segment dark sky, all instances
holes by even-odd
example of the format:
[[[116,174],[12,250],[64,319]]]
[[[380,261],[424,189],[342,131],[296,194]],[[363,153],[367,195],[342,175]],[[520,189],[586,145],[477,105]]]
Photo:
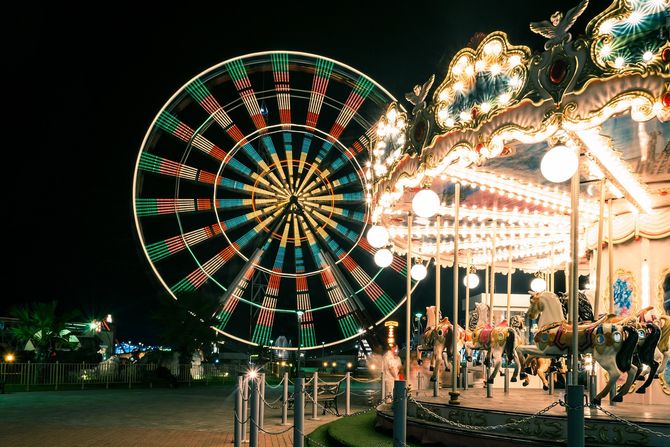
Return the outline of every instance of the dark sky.
[[[527,23],[548,18],[556,9],[569,10],[578,0],[563,2],[527,1],[388,1],[380,3],[359,0],[355,2],[260,2],[256,1],[182,2],[177,9],[166,2],[58,2],[47,6],[31,4],[4,17],[13,27],[11,40],[6,41],[10,80],[5,86],[5,111],[12,110],[12,145],[5,141],[4,152],[13,154],[3,169],[12,173],[12,181],[5,176],[6,191],[11,191],[11,226],[5,236],[11,247],[9,281],[14,287],[0,300],[0,315],[6,315],[11,306],[38,300],[57,300],[65,307],[77,308],[88,318],[113,313],[118,321],[120,339],[151,339],[148,314],[165,295],[150,270],[138,243],[132,216],[131,191],[134,165],[144,134],[161,106],[183,83],[207,68],[232,57],[263,50],[297,50],[328,56],[363,71],[400,99],[416,83],[424,82],[432,73],[443,74],[451,58],[476,32],[507,31],[512,44],[525,44],[538,51],[544,40],[530,32]],[[610,2],[592,1],[584,16],[591,18]],[[587,20],[583,16],[573,29],[581,34]]]

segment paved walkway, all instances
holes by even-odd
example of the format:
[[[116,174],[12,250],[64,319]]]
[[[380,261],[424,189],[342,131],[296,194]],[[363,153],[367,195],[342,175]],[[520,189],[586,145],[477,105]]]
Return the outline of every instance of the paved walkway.
[[[168,389],[117,389],[103,390],[18,392],[0,395],[0,446],[79,447],[91,446],[194,447],[224,446],[232,444],[234,396],[234,387],[214,385]],[[281,426],[281,410],[266,408],[264,429],[269,432],[279,432],[289,427]],[[283,434],[271,436],[260,434],[261,446],[292,446],[292,429]],[[311,419],[311,402],[305,406],[305,433],[309,433],[321,424],[334,420],[337,416],[327,414],[316,420]],[[360,396],[352,396],[352,412],[368,407],[367,400]],[[266,390],[266,401],[270,403],[278,397],[281,390]],[[344,406],[344,396],[340,396],[340,411]],[[289,424],[292,424],[292,411],[289,411]],[[363,389],[353,389],[357,394],[363,393]]]

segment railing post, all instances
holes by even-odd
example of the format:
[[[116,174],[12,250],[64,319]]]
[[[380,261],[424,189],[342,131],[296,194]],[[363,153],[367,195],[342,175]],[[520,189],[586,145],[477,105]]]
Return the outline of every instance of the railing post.
[[[244,443],[247,439],[246,421],[248,413],[248,404],[249,394],[248,385],[249,385],[248,381],[248,377],[246,374],[244,377],[243,390],[242,394],[243,398],[242,405],[242,440]]]
[[[30,391],[30,387],[31,375],[30,376],[31,363],[29,360],[27,363],[26,386],[26,390],[29,391]]]
[[[548,380],[549,384],[548,389],[549,387],[548,393],[551,395],[555,394],[554,393],[554,371],[550,371],[548,375]]]
[[[132,374],[134,365],[132,364],[128,364],[127,370],[128,380],[128,388],[131,389],[132,387]]]
[[[314,371],[312,379],[313,386],[312,399],[312,419],[317,421],[318,417],[318,371]]]
[[[394,382],[393,397],[393,402],[392,406],[393,410],[393,447],[405,447],[406,445],[407,404],[406,387],[406,381],[402,380],[397,380]]]
[[[251,387],[250,406],[249,443],[250,447],[258,447],[258,436],[259,400],[259,385],[257,377],[251,377],[250,380]]]
[[[83,360],[82,362],[80,372],[81,384],[81,388],[83,391],[84,387],[84,378],[85,364]]]
[[[386,402],[387,398],[387,394],[386,385],[384,376],[384,372],[382,370],[381,375],[381,400],[385,402]]]
[[[346,375],[345,386],[346,384],[345,393],[345,415],[348,415],[347,416],[351,414],[350,406],[351,396],[351,389],[350,372],[347,372]]]
[[[235,415],[234,426],[234,447],[241,447],[242,441],[242,419],[243,421],[242,402],[243,398],[242,396],[244,380],[244,376],[238,376],[238,381],[236,389],[235,400],[235,410],[234,417]]]
[[[289,381],[288,372],[284,372],[283,379],[283,387],[282,410],[282,425],[288,425],[288,393]]]
[[[293,447],[304,447],[304,393],[304,378],[300,377],[295,378],[294,391],[294,420]]]
[[[56,361],[55,364],[55,375],[54,373],[55,380],[54,378],[55,384],[55,391],[59,390],[58,389],[59,375],[59,361]]]
[[[462,381],[463,389],[466,390],[468,389],[468,363],[467,356],[464,363],[464,364],[462,368]]]
[[[259,429],[264,429],[264,423],[265,401],[265,373],[261,373],[259,376],[260,381],[258,386],[260,387],[259,392],[261,398],[259,404],[259,408],[258,425]]]

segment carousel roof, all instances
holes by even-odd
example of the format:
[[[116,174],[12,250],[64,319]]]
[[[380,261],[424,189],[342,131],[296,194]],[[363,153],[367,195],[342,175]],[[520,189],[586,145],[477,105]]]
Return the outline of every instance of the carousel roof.
[[[454,56],[444,79],[438,82],[428,101],[433,78],[406,96],[414,106],[408,117],[393,105],[380,121],[367,176],[373,180],[372,221],[388,227],[395,252],[406,253],[411,200],[419,189],[430,188],[440,196],[440,260],[450,266],[454,248],[454,184],[461,184],[459,207],[459,255],[469,254],[474,265],[490,264],[493,257],[506,267],[510,258],[513,266],[531,272],[561,268],[569,258],[571,208],[570,175],[552,183],[545,176],[565,174],[571,153],[579,170],[579,251],[584,264],[586,251],[596,245],[601,198],[612,206],[604,209],[605,220],[612,211],[614,244],[633,237],[662,238],[670,236],[670,46],[668,40],[670,21],[668,0],[618,0],[588,23],[585,36],[573,40],[569,30],[588,2],[584,0],[572,9],[553,17],[557,20],[531,23],[531,30],[548,38],[543,52],[534,53],[527,47],[511,44],[503,32],[490,33],[474,48],[464,48]],[[412,251],[417,258],[436,258],[437,235],[436,218],[413,218]],[[544,156],[561,152],[553,161]]]

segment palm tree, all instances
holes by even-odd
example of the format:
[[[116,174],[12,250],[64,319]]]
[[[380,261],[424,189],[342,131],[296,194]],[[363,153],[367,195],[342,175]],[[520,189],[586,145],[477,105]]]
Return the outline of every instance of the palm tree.
[[[11,328],[11,333],[20,341],[26,343],[30,342],[33,346],[35,350],[35,361],[42,362],[48,361],[55,357],[56,349],[63,344],[68,342],[61,337],[61,333],[65,328],[66,323],[76,316],[76,312],[57,312],[57,302],[53,301],[49,303],[41,302],[33,303],[25,307],[18,307],[11,310],[10,315],[18,319],[18,324]]]

